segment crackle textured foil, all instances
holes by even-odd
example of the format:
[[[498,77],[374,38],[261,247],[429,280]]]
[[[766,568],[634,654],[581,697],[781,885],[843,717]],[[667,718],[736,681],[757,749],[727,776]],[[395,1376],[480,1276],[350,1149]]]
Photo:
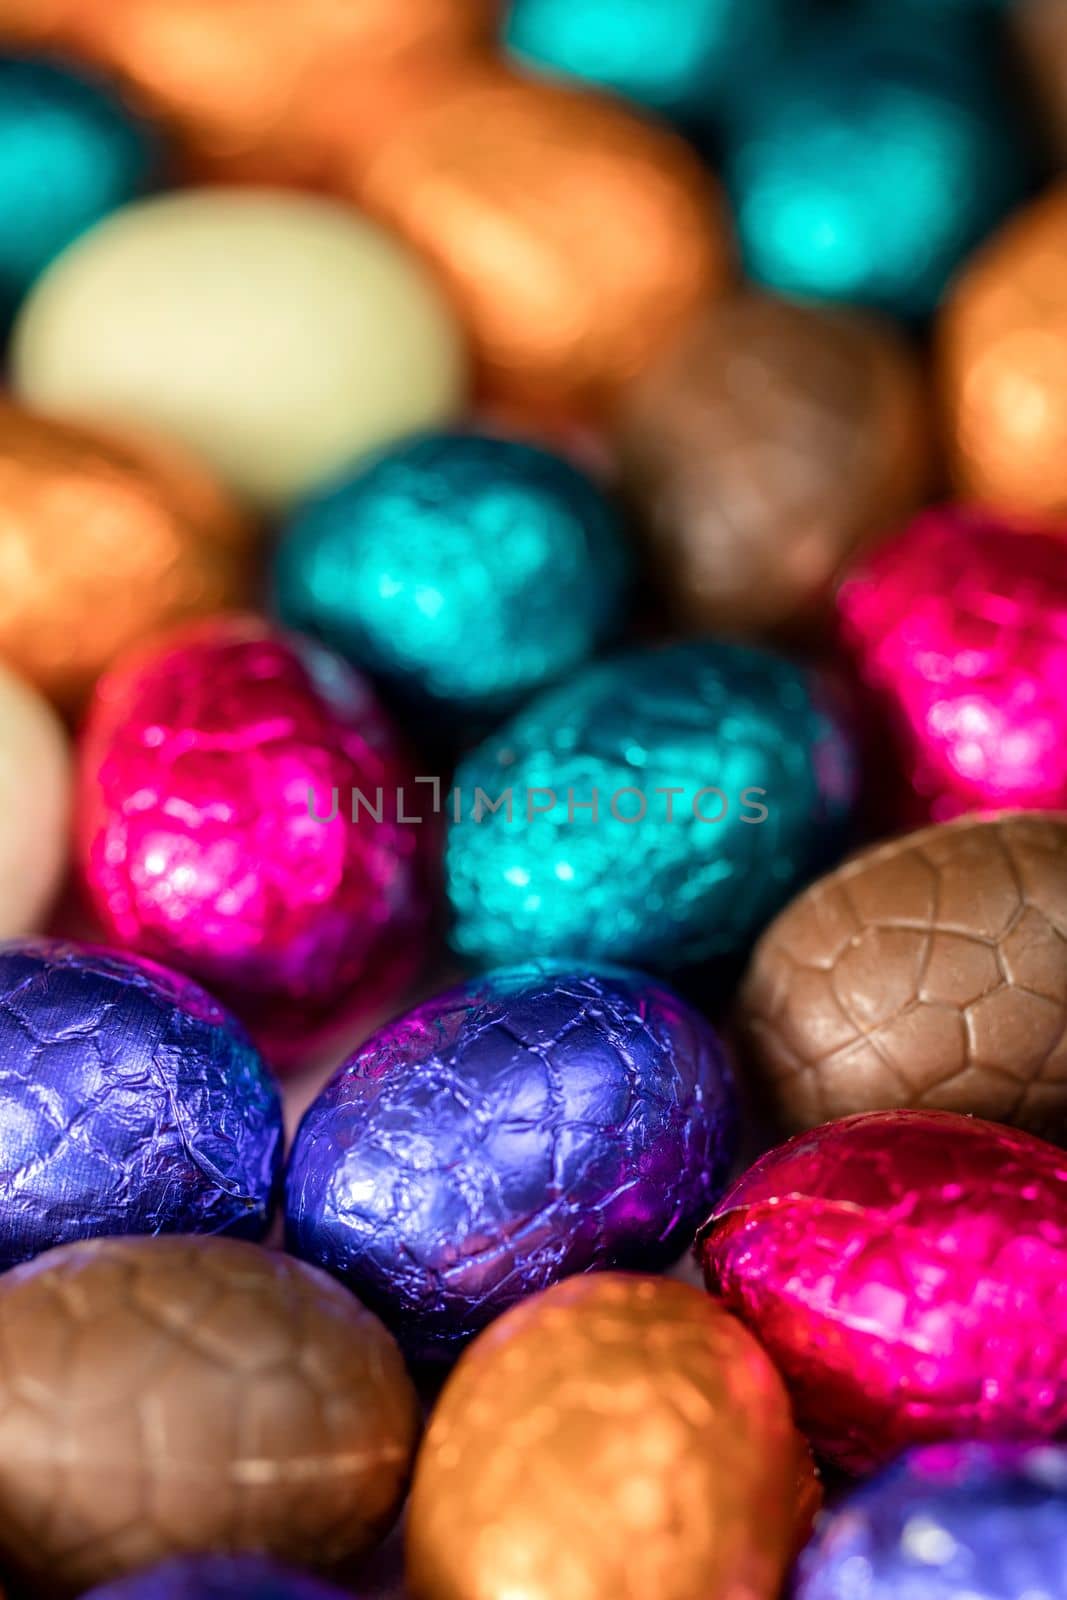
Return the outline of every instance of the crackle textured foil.
[[[84,1600],[342,1600],[353,1591],[338,1588],[313,1575],[290,1568],[264,1556],[254,1554],[177,1556],[146,1571],[139,1571],[92,1589]]]
[[[1015,522],[981,510],[947,507],[925,513],[848,575],[837,597],[842,634],[859,674],[871,687],[893,733],[885,785],[900,818],[942,820],[962,812],[1009,808],[1055,808],[1067,805],[1067,593],[1067,538],[1060,526]]]
[[[518,441],[471,433],[432,435],[403,442],[300,510],[286,529],[275,564],[275,603],[285,622],[319,637],[409,700],[456,714],[503,709],[581,663],[620,622],[629,562],[618,513],[592,481],[562,458]]]
[[[382,1007],[396,996],[421,958],[427,907],[424,865],[431,827],[402,824],[400,816],[414,816],[410,768],[393,729],[364,679],[322,648],[251,618],[229,617],[193,626],[120,663],[97,687],[82,744],[80,763],[79,857],[92,902],[111,939],[194,974],[235,1006],[273,1059],[299,1056],[319,1030],[363,1008]]]
[[[737,955],[801,884],[843,849],[856,783],[850,742],[811,673],[771,653],[707,640],[629,655],[590,667],[535,700],[462,762],[456,775],[460,821],[450,809],[446,870],[454,919],[453,942],[460,954],[491,964],[522,956],[586,956],[672,969],[704,957]],[[512,807],[499,803],[511,791]]]
[[[809,1528],[819,1493],[809,1453],[794,1426],[781,1380],[754,1338],[697,1289],[669,1280],[607,1273],[560,1284],[509,1312],[464,1354],[435,1408],[416,1470],[407,1526],[407,1574],[413,1600],[479,1600],[520,1594],[531,1600],[775,1600],[788,1562]]]
[[[1067,1332],[1067,1155],[1019,1130],[945,1112],[900,1110],[859,1115],[799,1135],[759,1160],[722,1200],[698,1244],[709,1288],[754,1331],[790,1387],[800,1423],[818,1452],[849,1471],[864,1472],[910,1444],[950,1438],[1053,1439],[1067,1428],[1067,1371],[1062,1360]]]
[[[801,1560],[793,1600],[1030,1600],[1067,1594],[1067,1450],[1053,1445],[997,1445],[963,1442],[915,1448],[854,1492],[826,1518]]]
[[[732,1079],[719,1040],[709,1024],[673,993],[638,974],[529,964],[480,978],[420,1006],[376,1034],[347,1061],[302,1120],[287,1174],[287,1233],[290,1250],[342,1277],[387,1323],[411,1355],[425,1359],[447,1358],[510,1304],[570,1274],[610,1265],[648,1268],[669,1263],[684,1248],[724,1183],[736,1151],[737,1119]]]
[[[224,1233],[256,1239],[267,1231],[282,1158],[282,1118],[278,1092],[244,1029],[195,984],[150,963],[141,963],[97,949],[46,939],[0,944],[0,1268],[6,1268],[62,1243],[106,1234]]]

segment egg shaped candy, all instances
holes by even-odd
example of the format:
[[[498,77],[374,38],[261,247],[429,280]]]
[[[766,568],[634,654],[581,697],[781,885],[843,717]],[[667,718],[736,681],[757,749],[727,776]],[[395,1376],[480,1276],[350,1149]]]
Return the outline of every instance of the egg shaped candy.
[[[811,673],[767,652],[704,640],[638,653],[586,668],[563,687],[545,692],[460,763],[450,797],[446,868],[456,950],[483,962],[503,961],[517,952],[533,956],[578,954],[674,969],[708,956],[736,956],[798,886],[842,847],[855,789],[850,742]]]
[[[231,1555],[207,1554],[175,1556],[145,1571],[138,1571],[93,1588],[84,1600],[343,1600],[352,1590],[338,1588],[318,1577],[286,1566],[270,1558],[255,1554]]]
[[[1067,672],[1067,527],[1014,522],[984,511],[947,507],[927,512],[847,575],[837,599],[843,640],[857,671],[874,692],[875,711],[884,714],[890,757],[884,790],[895,817],[943,820],[964,811],[988,811],[1014,807],[1053,809],[1067,805],[1067,707],[1062,690]]]
[[[267,1231],[282,1154],[282,1116],[277,1090],[243,1028],[195,984],[155,965],[52,939],[0,944],[0,1268],[6,1268],[59,1244],[105,1234],[228,1233],[256,1239]]]
[[[230,617],[182,630],[120,663],[97,688],[82,740],[79,771],[78,854],[92,903],[110,938],[193,974],[233,1004],[275,1059],[300,1055],[321,1027],[341,1022],[354,1009],[388,1006],[418,963],[428,907],[424,863],[430,828],[414,825],[412,774],[396,734],[364,681],[328,652],[252,618]]]
[[[339,1285],[303,1263],[247,1243],[210,1237],[89,1240],[50,1252],[0,1278],[0,1336],[6,1356],[0,1374],[0,1557],[35,1592],[64,1597],[188,1551],[255,1552],[329,1571],[370,1550],[393,1522],[404,1494],[419,1429],[418,1402],[396,1346],[379,1322]],[[60,1486],[64,1515],[55,1515]]]
[[[413,1600],[472,1600],[521,1593],[530,1600],[726,1600],[741,1595],[766,1600],[777,1596],[789,1558],[808,1526],[819,1495],[809,1454],[793,1424],[785,1392],[770,1362],[743,1327],[691,1286],[663,1279],[605,1273],[559,1285],[509,1312],[465,1353],[439,1399],[419,1457],[407,1521],[407,1577]]]
[[[790,1387],[799,1421],[817,1451],[849,1471],[862,1473],[908,1445],[935,1439],[1055,1439],[1067,1426],[1067,1300],[1062,1287],[1067,1266],[1067,1158],[1056,1148],[1017,1130],[947,1112],[901,1110],[853,1116],[802,1134],[765,1156],[727,1193],[705,1229],[699,1246],[709,1288],[752,1329]]]
[[[524,443],[474,433],[422,437],[394,448],[299,512],[285,532],[275,565],[277,605],[284,622],[319,637],[410,700],[455,716],[506,707],[582,662],[619,620],[628,562],[618,514],[589,478],[561,458]]]
[[[57,717],[44,699],[7,669],[0,666],[0,939],[8,939],[40,929],[64,880],[69,854],[71,762],[67,738]]]
[[[650,1267],[665,1264],[685,1248],[712,1199],[721,1192],[736,1144],[736,1112],[731,1076],[716,1034],[683,1000],[638,974],[531,965],[488,975],[421,1005],[376,1034],[345,1063],[305,1116],[292,1151],[287,1178],[287,1238],[291,1250],[341,1276],[418,1358],[446,1358],[509,1304],[569,1274],[603,1266]]]
[[[1012,1446],[967,1442],[915,1448],[856,1491],[824,1519],[817,1535],[803,1555],[793,1593],[797,1600],[855,1600],[857,1574],[861,1574],[863,1600],[1025,1600],[1067,1592],[1067,1450],[1052,1445]]]
[[[464,389],[464,356],[456,324],[420,263],[372,223],[326,200],[292,194],[218,189],[169,194],[117,212],[63,255],[39,281],[20,313],[13,340],[14,387],[23,398],[45,410],[155,427],[198,450],[236,490],[269,507],[281,506],[306,493],[361,455],[419,427],[439,424],[460,407]]]

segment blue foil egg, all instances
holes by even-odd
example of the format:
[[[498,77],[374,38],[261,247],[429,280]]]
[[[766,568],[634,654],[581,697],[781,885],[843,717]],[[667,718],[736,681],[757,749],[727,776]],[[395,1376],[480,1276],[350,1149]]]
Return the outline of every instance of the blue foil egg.
[[[523,955],[601,958],[671,970],[711,957],[737,957],[803,882],[844,848],[857,777],[850,743],[810,672],[766,651],[702,640],[644,652],[588,667],[564,686],[541,695],[460,763],[451,795],[445,866],[455,948],[465,957],[492,965]]]
[[[31,940],[0,945],[0,1267],[8,1268],[56,1245],[93,1236],[193,1232],[259,1238],[268,1226],[282,1147],[282,1116],[277,1090],[243,1028],[194,983],[152,963],[55,940]]]
[[[21,296],[49,262],[86,228],[142,193],[151,183],[161,163],[156,135],[101,84],[47,61],[0,57],[0,316],[9,316]]]
[[[424,1004],[379,1031],[346,1062],[304,1117],[293,1147],[285,1186],[289,1250],[341,1277],[388,1324],[413,1358],[445,1359],[510,1304],[564,1277],[593,1267],[661,1267],[684,1249],[724,1184],[735,1150],[736,1114],[731,1075],[715,1031],[679,997],[640,974],[605,968],[596,972],[534,963],[484,976]]]
[[[523,443],[478,434],[443,434],[417,438],[390,449],[304,508],[287,528],[276,559],[276,606],[285,623],[315,635],[409,700],[456,715],[505,708],[582,662],[620,622],[629,563],[617,512],[588,477],[562,459]]]
[[[805,46],[769,72],[734,120],[726,150],[725,174],[733,199],[745,266],[752,277],[789,295],[863,303],[911,320],[934,311],[952,274],[974,247],[1025,194],[1031,178],[1031,156],[1022,118],[988,50],[989,34],[941,11],[937,28],[913,4],[903,3],[813,31]]]
[[[251,1554],[208,1554],[175,1557],[146,1570],[137,1571],[91,1589],[83,1600],[347,1600],[352,1600],[352,1591],[340,1589],[312,1575],[285,1566],[267,1557]]]
[[[793,1600],[1055,1600],[1067,1594],[1067,1449],[1050,1445],[1016,1446],[963,1442],[913,1449],[856,1491],[822,1520],[818,1533],[800,1559]]]

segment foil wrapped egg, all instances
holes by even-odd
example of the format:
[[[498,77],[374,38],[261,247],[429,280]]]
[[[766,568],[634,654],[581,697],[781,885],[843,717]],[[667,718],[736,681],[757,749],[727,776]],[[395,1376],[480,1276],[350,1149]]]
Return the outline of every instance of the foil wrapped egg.
[[[525,1600],[727,1600],[736,1596],[775,1600],[795,1545],[804,1537],[819,1496],[810,1456],[793,1423],[781,1380],[754,1338],[698,1290],[670,1280],[607,1273],[562,1283],[511,1311],[464,1353],[432,1415],[416,1470],[406,1532],[406,1571],[413,1600],[477,1600],[522,1594]]]
[[[0,657],[65,710],[76,710],[100,674],[125,649],[179,621],[243,602],[251,591],[254,556],[253,532],[244,514],[201,464],[170,445],[55,420],[0,402],[0,575]]]
[[[399,993],[420,958],[428,905],[424,865],[430,828],[413,825],[412,773],[398,737],[364,680],[322,648],[251,618],[229,616],[183,630],[120,662],[98,685],[84,731],[79,764],[78,852],[92,904],[111,940],[188,971],[233,1005],[275,1060],[297,1058],[320,1032],[361,1009],[384,1006]]]
[[[47,702],[26,683],[0,665],[0,941],[40,930],[65,878],[69,854],[72,766],[68,741],[62,725]]]
[[[374,1035],[344,1064],[304,1117],[288,1164],[286,1195],[288,1248],[343,1278],[419,1360],[447,1358],[509,1305],[567,1275],[611,1265],[648,1268],[667,1264],[686,1247],[711,1202],[720,1195],[736,1149],[736,1108],[730,1071],[712,1027],[674,994],[636,973],[531,965],[489,974],[421,1005]]]
[[[437,426],[460,408],[465,390],[465,358],[458,326],[422,264],[394,239],[346,206],[294,193],[216,188],[171,193],[118,210],[53,263],[24,302],[12,336],[13,382],[19,396],[46,411],[156,428],[198,451],[236,491],[269,508],[281,507],[310,492],[362,454],[421,427]]]
[[[883,788],[894,819],[942,820],[965,811],[984,812],[1012,807],[1055,809],[1067,805],[1067,712],[1062,691],[1067,665],[1067,538],[1062,527],[1014,521],[982,510],[942,507],[923,514],[849,573],[836,598],[843,642],[856,670],[873,692],[872,714],[884,720],[891,755]]]
[[[593,665],[535,699],[459,764],[449,804],[446,874],[456,951],[487,964],[527,956],[579,955],[673,970],[708,957],[736,957],[798,887],[844,848],[855,790],[854,756],[847,732],[814,674],[768,652],[710,640],[645,651]]]
[[[956,485],[963,495],[1012,511],[1039,514],[1067,509],[1067,183],[1060,183],[1013,218],[963,271],[945,307],[937,333],[948,434]]]
[[[582,662],[620,622],[629,563],[618,513],[589,477],[562,458],[519,441],[472,433],[429,435],[399,444],[299,511],[284,533],[275,564],[276,607],[285,623],[317,636],[412,703],[455,717],[504,709]]]
[[[307,1265],[255,1245],[227,1239],[159,1237],[92,1240],[61,1247],[0,1277],[0,1544],[4,1567],[38,1594],[69,1597],[177,1554],[255,1552],[330,1572],[369,1551],[392,1525],[405,1492],[419,1429],[419,1404],[398,1350],[383,1326],[342,1287]]]
[[[750,633],[824,621],[833,578],[852,554],[917,508],[930,474],[929,418],[923,377],[913,354],[889,327],[854,312],[796,304],[768,295],[745,293],[724,300],[705,311],[628,392],[622,403],[616,436],[622,479],[649,547],[650,568],[675,616],[688,626],[717,633]]]
[[[708,172],[680,139],[605,98],[511,73],[499,65],[474,63],[383,88],[377,109],[362,108],[366,129],[348,144],[348,189],[356,200],[409,240],[436,269],[469,333],[486,398],[532,414],[582,414],[602,409],[662,349],[703,301],[720,290],[732,273],[724,209]]]
[[[966,1442],[917,1447],[853,1492],[825,1520],[801,1560],[793,1594],[799,1600],[924,1600],[1025,1600],[1067,1592],[1067,1450],[1053,1445],[994,1445]]]
[[[281,1166],[282,1118],[278,1092],[244,1029],[194,983],[155,965],[52,939],[0,944],[0,1270],[72,1240],[115,1234],[224,1233],[257,1239],[267,1232]]]
[[[798,1420],[819,1453],[850,1472],[863,1473],[908,1445],[941,1439],[1053,1439],[1067,1428],[1067,1303],[1062,1288],[1067,1262],[1067,1160],[1061,1151],[1019,1130],[947,1112],[899,1110],[861,1114],[801,1134],[759,1160],[721,1201],[698,1244],[709,1288],[753,1330],[791,1389]]]
[[[316,1576],[283,1565],[272,1558],[252,1554],[236,1555],[206,1554],[175,1556],[146,1571],[138,1571],[91,1589],[84,1600],[345,1600],[353,1591],[336,1587]]]
[[[736,1020],[750,1080],[755,1079],[778,1125],[790,1132],[858,1111],[914,1105],[970,1113],[1026,1128],[1057,1143],[1067,1138],[1067,816],[1022,812],[939,825],[867,848],[801,894],[763,933],[739,994]]]

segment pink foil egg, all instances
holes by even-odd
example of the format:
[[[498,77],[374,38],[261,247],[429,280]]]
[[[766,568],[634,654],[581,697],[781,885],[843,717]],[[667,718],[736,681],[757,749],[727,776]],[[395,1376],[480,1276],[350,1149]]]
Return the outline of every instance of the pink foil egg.
[[[122,661],[98,683],[80,748],[78,853],[92,903],[110,939],[192,974],[239,1011],[273,1060],[285,1065],[356,1013],[380,1009],[395,1000],[418,964],[428,910],[425,865],[430,828],[400,820],[414,810],[409,761],[367,682],[331,653],[250,617],[225,617],[185,629]]]
[[[1016,808],[1059,808],[1067,801],[1067,527],[1013,521],[980,510],[946,507],[926,512],[849,574],[837,597],[842,636],[860,674],[887,709],[910,792],[890,801],[895,821],[943,820],[960,813]]]
[[[821,1455],[850,1471],[864,1471],[917,1442],[958,1437],[997,1439],[1058,1437],[1067,1427],[1067,1156],[1041,1140],[1016,1130],[952,1113],[903,1110],[850,1117],[799,1135],[764,1157],[728,1193],[697,1241],[708,1287],[755,1332],[790,1386],[800,1423]]]

